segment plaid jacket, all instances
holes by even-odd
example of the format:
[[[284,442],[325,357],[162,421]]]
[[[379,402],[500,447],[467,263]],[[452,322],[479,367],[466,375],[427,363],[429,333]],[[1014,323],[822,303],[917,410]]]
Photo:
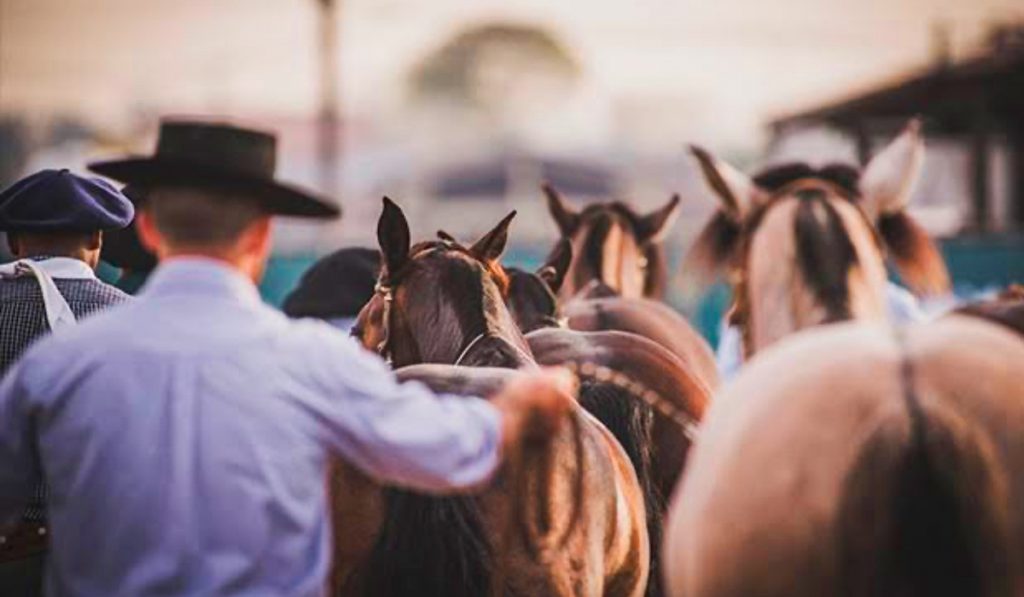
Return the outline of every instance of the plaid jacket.
[[[35,277],[23,277],[10,280],[0,280],[0,376],[6,373],[30,344],[49,331],[41,292]],[[114,287],[97,280],[83,279],[57,279],[53,280],[76,317],[80,319],[102,309],[128,300],[130,296]],[[45,517],[45,486],[40,486],[24,516],[25,520],[40,521]]]

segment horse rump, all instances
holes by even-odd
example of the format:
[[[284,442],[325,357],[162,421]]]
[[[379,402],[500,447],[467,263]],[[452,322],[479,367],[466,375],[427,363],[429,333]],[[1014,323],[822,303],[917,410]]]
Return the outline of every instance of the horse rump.
[[[580,404],[609,430],[622,447],[634,469],[643,495],[646,515],[651,558],[647,597],[655,597],[661,594],[661,576],[657,569],[660,563],[661,534],[666,506],[666,497],[661,495],[653,481],[652,462],[652,428],[654,413],[652,407],[620,387],[608,383],[582,379],[579,390]]]
[[[853,597],[882,596],[1011,595],[1015,581],[1008,524],[1007,481],[988,438],[964,418],[943,407],[925,408],[912,403],[909,416],[886,417],[868,439],[847,478],[837,518],[838,593]]]

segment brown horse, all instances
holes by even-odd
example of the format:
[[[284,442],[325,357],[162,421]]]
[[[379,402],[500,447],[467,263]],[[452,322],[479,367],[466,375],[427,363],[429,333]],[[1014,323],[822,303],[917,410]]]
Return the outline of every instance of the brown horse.
[[[563,328],[553,287],[558,285],[568,248],[564,240],[547,263],[535,273],[508,267],[509,291],[508,300],[513,316],[522,329],[529,330],[526,339],[538,362],[549,366],[584,363],[606,367],[611,376],[622,376],[630,381],[624,389],[608,382],[588,381],[581,388],[579,403],[609,428],[628,454],[644,490],[648,513],[648,529],[651,540],[652,574],[656,574],[662,522],[667,500],[681,473],[698,423],[711,396],[711,388],[704,384],[699,374],[665,348],[650,340],[634,334],[616,331],[582,332]],[[647,595],[661,595],[660,578],[652,576]],[[659,401],[660,410],[644,402],[643,392],[649,389]]]
[[[662,242],[678,212],[679,197],[674,195],[665,206],[647,215],[638,214],[626,204],[619,202],[591,204],[579,212],[569,206],[552,186],[544,185],[543,190],[547,198],[548,208],[563,237],[571,242],[574,256],[560,294],[564,300],[574,296],[592,281],[597,280],[617,294],[627,297],[643,297],[662,298],[666,290],[667,270]]]
[[[478,496],[437,498],[381,488],[343,465],[335,477],[336,581],[346,595],[400,596],[575,595],[641,595],[647,582],[648,550],[642,493],[629,461],[612,435],[597,421],[580,411],[576,436],[566,428],[545,446],[539,465],[523,469],[518,483],[506,467]],[[409,227],[400,209],[387,200],[377,230],[385,265],[378,293],[361,312],[356,333],[364,345],[391,359],[403,379],[419,379],[437,388],[489,392],[501,382],[494,368],[536,367],[526,343],[504,305],[506,282],[497,261],[504,248],[510,216],[468,249],[451,242],[425,242],[410,247]],[[510,533],[510,516],[522,521],[528,532]],[[527,500],[517,492],[526,487]]]
[[[719,375],[711,348],[701,335],[678,313],[662,302],[646,298],[631,298],[619,296],[598,280],[590,280],[586,290],[569,299],[557,300],[565,283],[569,278],[569,270],[573,261],[573,247],[569,239],[561,239],[552,250],[545,263],[535,275],[522,272],[510,280],[509,305],[520,327],[526,332],[543,327],[561,326],[580,331],[618,331],[632,333],[653,341],[673,353],[698,375],[701,383],[713,390],[719,385]]]
[[[802,163],[776,167],[751,179],[697,147],[692,149],[711,188],[722,202],[719,209],[696,241],[687,262],[706,276],[725,270],[733,287],[734,303],[729,317],[743,332],[745,356],[749,356],[794,331],[820,324],[852,319],[884,321],[887,317],[885,302],[886,271],[882,257],[887,250],[904,282],[920,294],[947,292],[950,280],[941,257],[931,240],[906,212],[910,191],[918,175],[924,149],[917,121],[913,121],[898,138],[871,160],[862,173],[850,166],[832,165],[816,169]]]

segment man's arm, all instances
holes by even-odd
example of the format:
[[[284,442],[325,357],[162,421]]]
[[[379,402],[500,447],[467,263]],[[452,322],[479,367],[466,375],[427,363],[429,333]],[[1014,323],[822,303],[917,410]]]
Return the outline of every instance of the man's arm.
[[[333,354],[333,374],[323,375],[324,411],[322,418],[329,442],[347,460],[371,476],[385,482],[432,492],[451,492],[481,485],[489,479],[496,469],[503,451],[527,433],[551,434],[574,406],[573,388],[568,376],[551,372],[524,374],[508,384],[491,403],[475,398],[435,394],[418,382],[399,384],[382,360],[342,338],[344,346]]]
[[[0,524],[8,522],[22,512],[30,499],[32,490],[40,481],[39,468],[30,419],[27,412],[28,397],[24,385],[22,373],[23,367],[16,365],[6,373],[0,385]]]

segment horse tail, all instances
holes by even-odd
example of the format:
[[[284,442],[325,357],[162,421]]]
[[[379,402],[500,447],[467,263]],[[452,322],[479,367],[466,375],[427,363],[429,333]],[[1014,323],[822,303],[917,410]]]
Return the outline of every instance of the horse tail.
[[[473,497],[433,497],[394,489],[386,491],[387,509],[380,535],[359,576],[365,595],[377,597],[406,597],[412,595],[427,597],[478,597],[491,594],[493,551],[486,535],[482,513]]]
[[[651,434],[654,413],[651,406],[633,396],[624,389],[609,383],[582,379],[579,391],[581,405],[605,426],[618,441],[634,468],[644,500],[651,555],[649,583],[646,595],[652,597],[661,594],[661,574],[655,569],[659,566],[662,525],[666,507],[665,500],[659,493],[653,479],[652,469]]]
[[[883,421],[867,441],[847,479],[838,519],[838,544],[839,586],[850,597],[877,595],[965,595],[988,596],[1012,594],[1013,583],[1011,545],[1008,529],[1007,479],[990,441],[979,429],[947,407],[922,404],[913,387],[912,370],[908,360],[904,364],[904,399],[906,410]]]

